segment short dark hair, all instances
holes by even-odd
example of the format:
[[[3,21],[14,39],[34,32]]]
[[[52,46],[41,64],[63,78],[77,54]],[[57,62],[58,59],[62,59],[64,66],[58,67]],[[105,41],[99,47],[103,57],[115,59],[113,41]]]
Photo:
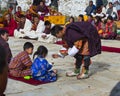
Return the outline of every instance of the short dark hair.
[[[89,3],[94,3],[92,2],[94,1],[90,0]]]
[[[26,18],[26,16],[22,14],[21,13],[19,17],[22,18]]]
[[[72,15],[69,19],[69,20],[72,19],[74,23],[75,21],[75,20],[73,16]]]
[[[34,47],[32,43],[30,42],[26,42],[23,47],[24,50],[31,48],[33,48]]]
[[[13,9],[13,6],[11,5],[8,7],[11,9]]]
[[[51,34],[54,36],[56,36],[57,33],[59,33],[59,31],[64,30],[62,29],[64,28],[59,25],[55,25],[51,30]]]
[[[108,20],[113,20],[113,18],[110,14],[107,18],[107,20],[110,19]]]
[[[84,21],[84,17],[83,14],[81,14],[78,16],[82,18],[82,21]]]
[[[44,24],[46,26],[47,25],[51,25],[50,21],[46,20]]]
[[[31,15],[33,16],[34,19],[35,17],[39,18],[39,16],[35,14]]]
[[[88,16],[92,18],[93,18],[93,17],[90,13]]]
[[[5,34],[9,32],[7,30],[2,28],[1,30],[0,28],[0,36]]]
[[[110,1],[109,4],[113,5],[112,1],[111,3]]]

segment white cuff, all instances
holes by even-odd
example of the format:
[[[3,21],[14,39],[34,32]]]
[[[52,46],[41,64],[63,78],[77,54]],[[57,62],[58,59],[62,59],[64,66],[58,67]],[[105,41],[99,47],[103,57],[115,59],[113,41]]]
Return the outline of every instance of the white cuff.
[[[75,56],[77,52],[78,54],[79,50],[80,49],[78,49],[74,46],[71,48],[69,48],[68,53],[68,55],[73,56]]]
[[[60,53],[57,54],[62,58],[66,57]]]

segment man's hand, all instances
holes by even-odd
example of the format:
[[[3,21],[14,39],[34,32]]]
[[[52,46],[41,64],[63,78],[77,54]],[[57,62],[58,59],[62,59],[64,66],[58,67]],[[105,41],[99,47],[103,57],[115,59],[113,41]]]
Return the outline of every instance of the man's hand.
[[[61,57],[57,54],[52,54],[53,59],[54,58],[56,58]]]

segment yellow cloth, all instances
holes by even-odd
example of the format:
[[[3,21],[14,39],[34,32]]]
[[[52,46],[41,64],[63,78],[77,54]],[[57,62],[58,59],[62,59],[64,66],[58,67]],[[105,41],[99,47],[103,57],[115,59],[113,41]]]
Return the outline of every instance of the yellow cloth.
[[[0,28],[3,28],[4,26],[4,24],[0,24]]]
[[[84,21],[88,21],[88,16],[86,15],[83,16],[84,20]]]

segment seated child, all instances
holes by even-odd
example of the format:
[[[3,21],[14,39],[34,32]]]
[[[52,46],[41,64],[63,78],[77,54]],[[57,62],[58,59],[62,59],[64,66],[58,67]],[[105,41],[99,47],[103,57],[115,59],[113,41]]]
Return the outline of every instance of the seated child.
[[[31,68],[32,72],[32,77],[37,80],[48,82],[51,82],[56,81],[57,77],[56,76],[57,71],[56,70],[52,70],[52,64],[49,64],[47,60],[44,58],[46,57],[48,53],[48,49],[47,48],[43,46],[39,46],[37,50],[34,54],[33,58],[34,58],[36,54],[38,56],[35,58]]]
[[[33,47],[34,47],[32,43],[28,42],[26,42],[23,47],[24,51],[21,52],[12,59],[9,65],[9,70],[11,75],[17,77],[23,77],[29,75],[31,75],[31,69],[30,68],[32,64],[31,58],[28,56],[31,55],[33,52]]]
[[[43,32],[42,34],[41,32],[40,38],[39,36],[38,41],[48,43],[55,43],[57,40],[58,39],[54,36],[50,34],[51,29],[54,25],[55,24],[51,24],[47,19],[44,24],[45,28]]]

